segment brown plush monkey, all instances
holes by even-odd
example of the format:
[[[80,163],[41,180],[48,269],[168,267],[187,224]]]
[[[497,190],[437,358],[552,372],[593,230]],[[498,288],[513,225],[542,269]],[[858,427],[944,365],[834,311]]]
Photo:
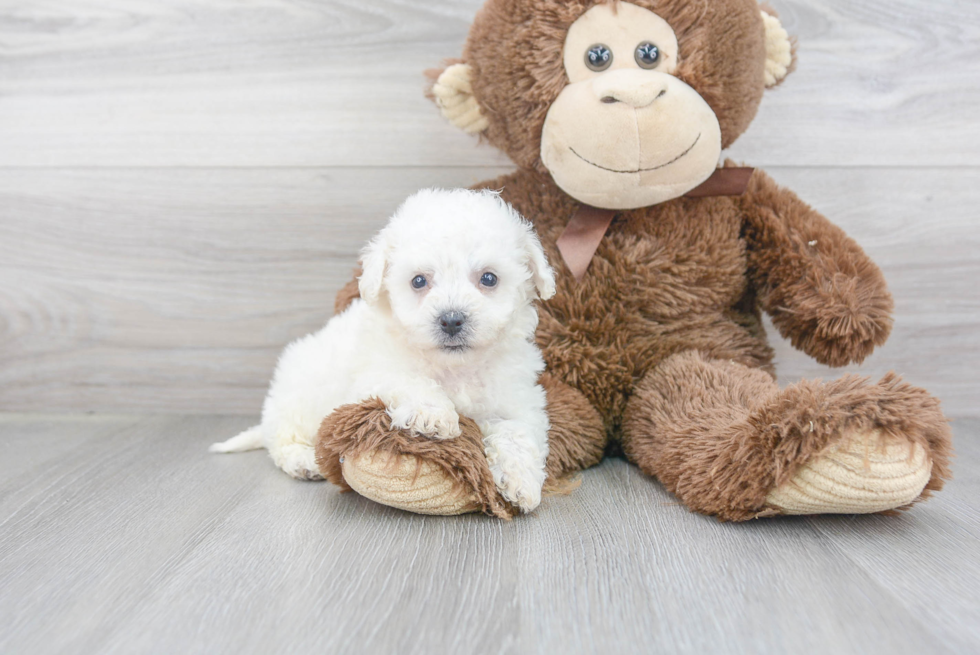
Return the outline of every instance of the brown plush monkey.
[[[749,126],[765,91],[793,69],[791,42],[774,14],[751,0],[489,0],[475,19],[461,61],[441,71],[431,93],[449,121],[508,153],[520,170],[477,186],[498,189],[535,227],[559,276],[557,297],[541,306],[537,340],[545,355],[551,421],[549,471],[552,482],[598,462],[611,442],[694,510],[732,521],[777,514],[862,513],[904,508],[940,488],[949,475],[950,433],[936,398],[890,374],[878,382],[851,376],[827,383],[805,382],[779,389],[759,314],[766,310],[783,336],[821,363],[838,366],[861,361],[889,336],[892,302],[879,269],[845,233],[762,172],[717,165],[721,153]],[[478,510],[505,517],[513,512],[497,493],[483,455],[479,432],[470,421],[456,441],[433,441],[391,430],[384,408],[376,401],[341,408],[325,419],[319,435],[318,460],[325,477],[383,503],[419,512],[447,514]],[[338,310],[357,293],[351,285],[338,296]]]

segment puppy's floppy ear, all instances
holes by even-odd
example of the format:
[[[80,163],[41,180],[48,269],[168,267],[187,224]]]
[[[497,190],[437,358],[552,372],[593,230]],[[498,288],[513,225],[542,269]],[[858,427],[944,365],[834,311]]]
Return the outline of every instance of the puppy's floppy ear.
[[[375,304],[379,297],[381,290],[387,263],[386,258],[388,243],[386,231],[384,229],[366,245],[361,254],[362,273],[358,279],[358,285],[360,296],[369,304]]]
[[[554,271],[548,263],[540,242],[531,224],[526,224],[523,237],[526,262],[532,274],[532,280],[539,297],[543,300],[548,300],[556,294],[556,287]]]

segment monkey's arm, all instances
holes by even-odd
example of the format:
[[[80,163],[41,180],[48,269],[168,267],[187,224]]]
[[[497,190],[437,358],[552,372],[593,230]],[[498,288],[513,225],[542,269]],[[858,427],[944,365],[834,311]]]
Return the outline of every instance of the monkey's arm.
[[[774,326],[795,346],[825,365],[838,366],[863,361],[875,347],[884,343],[891,329],[893,303],[880,270],[856,243],[839,228],[803,202],[792,192],[778,186],[764,171],[756,170],[745,194],[739,199],[744,213],[743,233],[748,249],[749,276],[763,309],[771,315]]]

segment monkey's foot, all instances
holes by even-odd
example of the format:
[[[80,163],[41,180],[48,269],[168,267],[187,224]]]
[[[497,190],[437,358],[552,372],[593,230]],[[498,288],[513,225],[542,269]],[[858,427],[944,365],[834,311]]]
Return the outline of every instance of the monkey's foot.
[[[416,513],[432,515],[456,515],[481,511],[482,507],[476,494],[461,487],[436,464],[411,455],[388,453],[377,451],[369,451],[344,459],[341,463],[342,474],[348,485],[359,494],[381,504]]]
[[[905,507],[920,497],[931,476],[933,462],[921,445],[899,438],[885,438],[876,428],[844,437],[821,454],[811,459],[797,470],[791,478],[771,491],[765,503],[782,514],[799,515],[837,513],[872,513]]]
[[[461,436],[445,440],[427,438],[391,426],[392,420],[381,401],[374,399],[340,407],[324,419],[317,436],[316,461],[323,476],[343,489],[351,489],[378,503],[421,514],[452,515],[478,511],[502,518],[511,518],[517,511],[498,493],[484,451],[481,432],[473,421],[464,417],[460,419]]]

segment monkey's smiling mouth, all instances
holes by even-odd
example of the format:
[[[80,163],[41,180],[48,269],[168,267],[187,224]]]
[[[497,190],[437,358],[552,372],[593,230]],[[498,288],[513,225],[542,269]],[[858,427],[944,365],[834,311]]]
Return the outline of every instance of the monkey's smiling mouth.
[[[658,170],[670,165],[681,159],[692,151],[699,141],[701,133],[699,133],[692,144],[684,151],[669,161],[660,165],[648,168],[640,168],[632,170],[621,170],[609,168],[598,164],[587,159],[582,156],[569,146],[569,150],[583,161],[590,165],[600,169],[616,173],[624,173],[628,174]]]

